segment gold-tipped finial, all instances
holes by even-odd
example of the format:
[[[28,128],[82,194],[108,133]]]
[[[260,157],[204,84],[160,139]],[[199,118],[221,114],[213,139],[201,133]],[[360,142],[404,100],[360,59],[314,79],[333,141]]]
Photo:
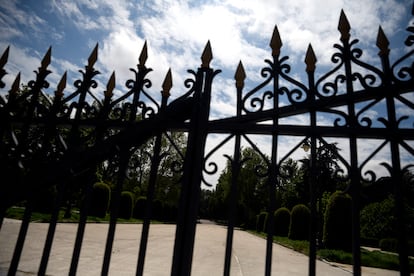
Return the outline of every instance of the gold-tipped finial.
[[[340,18],[339,20],[338,29],[341,34],[341,38],[339,39],[344,42],[349,40],[350,36],[350,30],[351,28],[348,20],[343,10],[341,10]]]
[[[111,98],[113,94],[112,92],[115,86],[115,72],[114,70],[110,77],[107,84],[107,88],[105,92],[105,97]]]
[[[47,68],[51,61],[51,46],[50,46],[44,57],[41,62],[41,69],[45,70]]]
[[[316,67],[317,58],[316,57],[313,49],[311,44],[309,44],[308,48],[306,53],[305,60],[304,59],[306,66],[306,72],[314,72]]]
[[[280,50],[283,44],[281,40],[280,35],[278,30],[277,25],[275,25],[270,43],[269,44],[272,50],[272,56],[274,57],[278,57],[280,54]]]
[[[235,76],[234,77],[236,81],[236,88],[241,89],[244,87],[244,81],[246,77],[246,74],[243,66],[242,61],[240,61],[236,70]]]
[[[162,96],[165,97],[169,97],[170,95],[170,91],[172,87],[173,83],[172,82],[172,76],[171,69],[170,67],[166,75],[162,85]]]
[[[389,42],[381,26],[379,26],[379,27],[376,44],[377,46],[380,50],[378,54],[381,56],[388,55],[390,51],[388,47],[389,46]]]
[[[138,67],[140,68],[144,68],[148,57],[147,46],[147,42],[146,40],[142,49],[138,60],[139,62]]]
[[[57,89],[55,93],[55,97],[62,98],[63,96],[63,91],[66,87],[67,77],[67,72],[66,70],[64,74],[63,74],[61,79],[57,87]]]
[[[19,72],[16,77],[13,83],[9,92],[10,95],[16,95],[18,93],[20,86],[20,74],[21,76],[20,72]]]
[[[3,54],[0,59],[0,68],[3,68],[5,64],[6,64],[8,60],[9,50],[10,46],[8,46],[4,52],[3,53]]]
[[[205,47],[201,57],[202,64],[201,65],[202,68],[209,68],[211,60],[213,59],[212,51],[210,43],[210,41],[208,41]]]
[[[98,43],[97,43],[90,55],[88,59],[88,63],[87,67],[88,69],[92,69],[94,65],[97,60],[98,56]]]

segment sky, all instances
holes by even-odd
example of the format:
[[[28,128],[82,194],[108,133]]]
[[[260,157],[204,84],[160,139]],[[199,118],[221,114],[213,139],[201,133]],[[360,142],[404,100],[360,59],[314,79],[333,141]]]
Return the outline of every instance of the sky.
[[[407,36],[406,27],[414,20],[411,14],[412,0],[296,0],[289,1],[263,0],[252,1],[228,0],[185,1],[181,0],[124,1],[106,0],[0,0],[0,53],[10,45],[9,61],[5,68],[9,74],[5,76],[6,87],[1,93],[7,92],[18,71],[22,73],[22,83],[26,83],[35,77],[34,71],[40,66],[40,62],[50,45],[52,49],[51,74],[47,77],[52,86],[44,92],[52,94],[64,71],[68,72],[67,94],[74,91],[73,82],[81,77],[78,69],[83,69],[92,50],[98,43],[98,61],[94,67],[102,73],[97,77],[98,87],[94,93],[102,93],[112,72],[116,72],[116,85],[115,98],[126,92],[125,81],[134,76],[128,68],[135,68],[145,40],[148,45],[148,58],[146,66],[155,69],[148,75],[152,82],[151,90],[154,98],[158,97],[165,74],[171,68],[173,77],[172,100],[185,92],[184,80],[190,76],[186,69],[196,69],[201,65],[200,57],[207,42],[211,43],[213,54],[212,68],[223,70],[213,85],[212,118],[235,116],[235,92],[233,75],[241,59],[247,74],[246,89],[252,88],[261,82],[260,70],[265,66],[264,59],[272,58],[269,44],[273,30],[277,26],[283,43],[282,54],[290,57],[288,61],[292,68],[292,76],[306,83],[304,57],[310,42],[317,57],[317,76],[332,67],[331,57],[335,50],[333,44],[339,42],[338,21],[342,9],[345,13],[351,25],[351,37],[360,39],[358,45],[364,52],[362,59],[370,63],[380,65],[375,44],[380,24],[390,42],[391,61],[408,51],[403,42]],[[299,123],[302,118],[291,118]]]

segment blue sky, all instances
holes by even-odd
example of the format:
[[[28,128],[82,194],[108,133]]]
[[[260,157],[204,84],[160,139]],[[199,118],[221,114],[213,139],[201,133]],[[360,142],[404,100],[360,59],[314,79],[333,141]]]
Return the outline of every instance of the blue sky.
[[[223,71],[216,79],[213,94],[213,117],[233,116],[235,112],[235,93],[233,76],[239,60],[243,61],[247,75],[247,89],[261,83],[260,69],[265,66],[264,59],[271,58],[271,51],[268,45],[275,25],[277,25],[283,42],[282,55],[288,55],[293,77],[306,82],[303,58],[310,42],[318,59],[317,74],[331,68],[330,58],[334,51],[333,44],[339,42],[340,35],[337,29],[340,12],[344,9],[351,26],[351,36],[360,40],[359,47],[364,50],[363,60],[379,65],[378,50],[375,45],[378,28],[380,24],[390,41],[391,61],[407,51],[403,43],[407,34],[405,30],[411,19],[412,0],[304,0],[282,1],[268,0],[246,1],[235,0],[185,1],[180,0],[126,1],[104,0],[54,0],[46,1],[0,0],[0,52],[10,45],[9,61],[5,68],[9,73],[5,78],[7,91],[17,72],[22,72],[22,82],[26,83],[35,77],[33,71],[40,67],[40,61],[48,48],[52,45],[52,62],[50,67],[53,72],[48,78],[52,86],[45,93],[53,93],[57,83],[64,71],[68,71],[68,84],[66,93],[74,92],[73,81],[81,77],[78,70],[83,69],[94,46],[99,43],[99,58],[95,68],[99,71],[97,95],[105,90],[105,85],[111,73],[115,69],[117,86],[116,95],[121,95],[126,79],[133,77],[128,68],[135,68],[145,39],[148,43],[149,58],[146,65],[154,69],[149,76],[153,84],[154,97],[158,97],[161,85],[168,68],[172,68],[174,86],[171,92],[173,99],[185,92],[184,81],[188,76],[186,69],[196,69],[200,64],[200,56],[207,41],[211,42],[214,57],[211,66]]]

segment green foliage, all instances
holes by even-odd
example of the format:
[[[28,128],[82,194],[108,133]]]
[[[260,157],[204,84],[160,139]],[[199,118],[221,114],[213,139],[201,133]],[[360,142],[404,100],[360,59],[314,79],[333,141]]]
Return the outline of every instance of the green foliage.
[[[146,198],[145,196],[142,196],[138,197],[135,203],[134,209],[133,212],[133,217],[137,219],[143,219],[145,214],[146,202]]]
[[[289,229],[289,233],[288,235],[289,239],[298,240],[309,240],[310,213],[310,212],[309,208],[305,205],[301,204],[298,204],[293,207],[291,214],[290,224]]]
[[[394,238],[384,238],[386,239],[381,239],[379,243],[379,246],[382,251],[397,252],[398,250],[398,240]]]
[[[98,182],[93,185],[92,199],[90,207],[89,215],[102,218],[105,217],[107,211],[109,206],[110,201],[111,191],[110,186],[102,182]]]
[[[393,197],[389,197],[381,202],[372,203],[364,207],[360,213],[361,236],[364,237],[379,240],[383,238],[396,237],[396,231],[394,226],[396,222],[394,207],[395,203]]]
[[[352,213],[351,209],[352,199],[348,194],[338,191],[331,195],[328,204],[326,208],[323,233],[323,240],[326,248],[333,249],[341,249],[346,251],[350,251],[352,246]]]
[[[287,237],[289,232],[290,215],[290,211],[287,208],[283,207],[278,209],[277,209],[274,214],[275,227],[274,234],[277,236]]]
[[[134,196],[131,192],[127,191],[123,191],[121,194],[120,204],[119,215],[120,218],[127,219],[127,220],[131,218],[132,216],[133,209],[134,205]]]
[[[260,213],[257,216],[256,227],[256,231],[259,232],[266,232],[266,223],[268,214],[269,213],[264,211]]]
[[[240,172],[237,183],[237,203],[236,225],[254,229],[257,214],[268,206],[268,188],[266,184],[266,178],[261,176],[266,174],[268,157],[264,156],[257,152],[252,148],[244,148],[241,153],[241,163]],[[216,215],[216,219],[228,219],[228,213],[223,211],[229,208],[231,182],[232,180],[232,163],[228,161],[225,168],[220,175],[215,192],[211,196],[215,198],[215,200],[210,201],[216,205],[211,207]]]
[[[53,209],[55,200],[57,195],[57,191],[56,186],[50,186],[52,187],[42,188],[40,189],[35,192],[33,200],[33,211],[41,213],[50,214],[52,214],[51,213]]]

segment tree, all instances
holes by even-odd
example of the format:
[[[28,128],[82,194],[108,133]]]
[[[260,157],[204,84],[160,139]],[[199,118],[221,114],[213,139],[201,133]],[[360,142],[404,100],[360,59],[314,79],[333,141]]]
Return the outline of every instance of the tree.
[[[267,169],[267,164],[268,160],[264,160],[263,157],[252,148],[244,148],[241,153],[241,160],[243,160],[241,164],[240,172],[237,184],[237,215],[236,223],[248,228],[255,227],[256,216],[261,211],[266,209],[268,205],[268,188],[266,182],[266,178],[262,176]],[[213,201],[216,206],[212,207],[213,211],[215,207],[220,206],[225,207],[228,211],[231,182],[231,162],[228,161],[225,168],[220,175],[213,197],[216,198]],[[227,218],[227,213],[220,212],[223,213],[216,218]]]

